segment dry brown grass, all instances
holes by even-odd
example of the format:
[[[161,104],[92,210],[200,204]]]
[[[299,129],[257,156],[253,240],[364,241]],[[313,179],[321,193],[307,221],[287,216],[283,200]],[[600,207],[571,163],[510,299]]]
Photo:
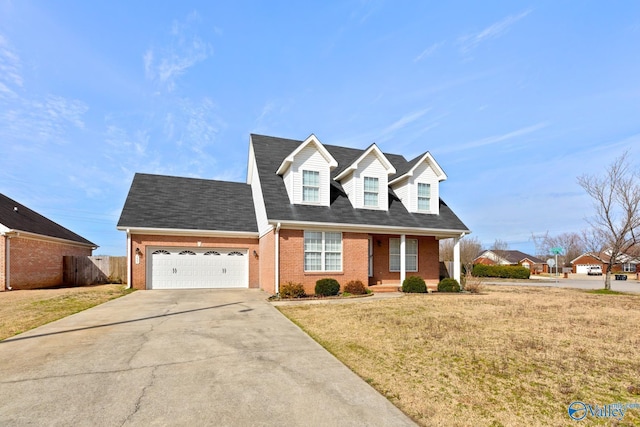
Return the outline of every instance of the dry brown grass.
[[[485,285],[481,295],[407,295],[397,299],[338,305],[329,304],[279,307],[282,312],[294,321],[354,371],[421,425],[458,426],[494,426],[571,425],[575,423],[567,415],[567,405],[576,400],[602,405],[616,402],[639,403],[640,377],[640,296],[624,295],[596,295],[577,290],[496,286]],[[591,417],[580,422],[586,425],[640,425],[640,409],[631,409],[618,424],[609,419],[596,420]]]
[[[27,290],[17,290],[0,292],[0,340],[4,339],[53,321],[119,297],[132,291],[125,289],[125,285],[98,285],[98,286],[53,289]]]

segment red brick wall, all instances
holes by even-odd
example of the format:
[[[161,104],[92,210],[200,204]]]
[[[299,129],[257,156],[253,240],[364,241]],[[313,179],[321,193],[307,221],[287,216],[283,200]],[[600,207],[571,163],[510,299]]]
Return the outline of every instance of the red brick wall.
[[[603,274],[606,273],[606,265],[600,260],[596,258],[589,255],[585,255],[580,257],[574,261],[572,269],[573,273],[576,273],[578,265],[600,265],[602,268]]]
[[[314,294],[316,281],[322,278],[334,278],[343,286],[351,280],[361,280],[366,286],[368,274],[368,233],[342,233],[343,242],[343,270],[339,272],[304,272],[304,230],[292,230],[280,229],[280,286],[289,282],[302,283],[308,294]]]
[[[261,237],[259,243],[259,283],[261,288],[270,294],[275,294],[275,233],[273,230]]]
[[[573,264],[573,273],[576,273],[577,265],[600,265],[602,269],[603,274],[606,274],[608,264],[604,263],[596,258],[589,255],[585,255],[577,259]],[[622,272],[623,268],[622,264],[614,264],[612,268],[612,272],[616,273]]]
[[[63,284],[63,256],[91,256],[92,252],[91,248],[56,242],[18,237],[9,238],[10,246],[9,252],[10,258],[9,264],[10,276],[9,284],[14,289],[32,289],[58,286]]]
[[[436,285],[439,281],[439,244],[435,237],[423,236],[418,237],[406,235],[406,239],[418,239],[418,272],[406,272],[407,277],[414,275],[422,277],[428,285]],[[375,284],[379,281],[383,284],[400,284],[400,272],[389,272],[389,240],[392,238],[399,238],[399,235],[373,235],[373,276],[370,280],[370,284]]]
[[[201,241],[201,248],[209,248],[248,249],[249,263],[249,288],[259,288],[259,260],[253,255],[253,251],[260,251],[259,243],[257,238],[233,238],[211,237],[175,236],[135,235],[131,234],[132,287],[136,289],[146,289],[146,268],[147,246],[178,247],[189,247],[194,248],[198,247],[196,242]],[[135,248],[139,248],[143,255],[139,264],[135,264]]]
[[[4,291],[6,288],[6,270],[5,266],[6,258],[5,252],[6,242],[6,236],[0,236],[0,291]]]

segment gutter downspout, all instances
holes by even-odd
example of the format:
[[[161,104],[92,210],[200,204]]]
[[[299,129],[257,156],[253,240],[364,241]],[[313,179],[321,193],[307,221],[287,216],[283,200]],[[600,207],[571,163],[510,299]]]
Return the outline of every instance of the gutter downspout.
[[[132,287],[132,280],[131,253],[131,240],[130,229],[126,229],[127,243],[127,289],[131,289]]]
[[[275,229],[275,294],[279,296],[279,231],[282,223],[278,222]]]

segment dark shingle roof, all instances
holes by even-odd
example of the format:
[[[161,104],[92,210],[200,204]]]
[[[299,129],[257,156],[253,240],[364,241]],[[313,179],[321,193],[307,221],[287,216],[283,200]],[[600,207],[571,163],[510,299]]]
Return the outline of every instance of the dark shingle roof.
[[[284,158],[292,152],[302,141],[258,135],[253,134],[252,139],[258,171],[268,218],[272,220],[321,222],[396,227],[427,228],[434,229],[468,231],[468,229],[445,203],[440,199],[440,215],[428,214],[410,213],[390,189],[389,192],[390,207],[388,211],[361,209],[354,209],[340,184],[333,179],[345,164],[350,164],[362,154],[364,150],[328,145],[323,145],[338,162],[339,167],[332,171],[330,206],[291,205],[282,177],[275,173]],[[397,170],[404,170],[408,163],[403,156],[384,153]]]
[[[517,250],[490,250],[491,252],[513,264],[516,264],[525,259],[525,258],[530,260],[537,264],[541,264],[545,262],[538,258]],[[487,251],[484,251],[480,256],[484,255]]]
[[[137,173],[134,178],[118,223],[118,227],[173,229],[213,230],[226,231],[258,232],[250,185],[240,183]]]
[[[0,193],[0,224],[12,230],[28,232],[44,236],[52,237],[94,246],[97,246],[90,241],[34,211],[4,195]]]
[[[426,152],[422,154],[411,160],[407,162],[405,161],[400,167],[400,169],[396,167],[396,174],[390,177],[389,176],[389,181],[391,181],[402,176],[411,170],[426,153]]]

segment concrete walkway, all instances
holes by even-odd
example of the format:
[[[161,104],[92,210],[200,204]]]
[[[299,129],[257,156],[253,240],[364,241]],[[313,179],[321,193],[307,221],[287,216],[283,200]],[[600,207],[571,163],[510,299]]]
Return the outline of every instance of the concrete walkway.
[[[415,426],[411,420],[278,312],[266,299],[266,294],[256,290],[181,290],[177,291],[140,291],[20,335],[0,343],[0,423],[4,426],[39,425],[64,426],[147,426],[151,425],[220,426],[274,425],[281,426]]]

